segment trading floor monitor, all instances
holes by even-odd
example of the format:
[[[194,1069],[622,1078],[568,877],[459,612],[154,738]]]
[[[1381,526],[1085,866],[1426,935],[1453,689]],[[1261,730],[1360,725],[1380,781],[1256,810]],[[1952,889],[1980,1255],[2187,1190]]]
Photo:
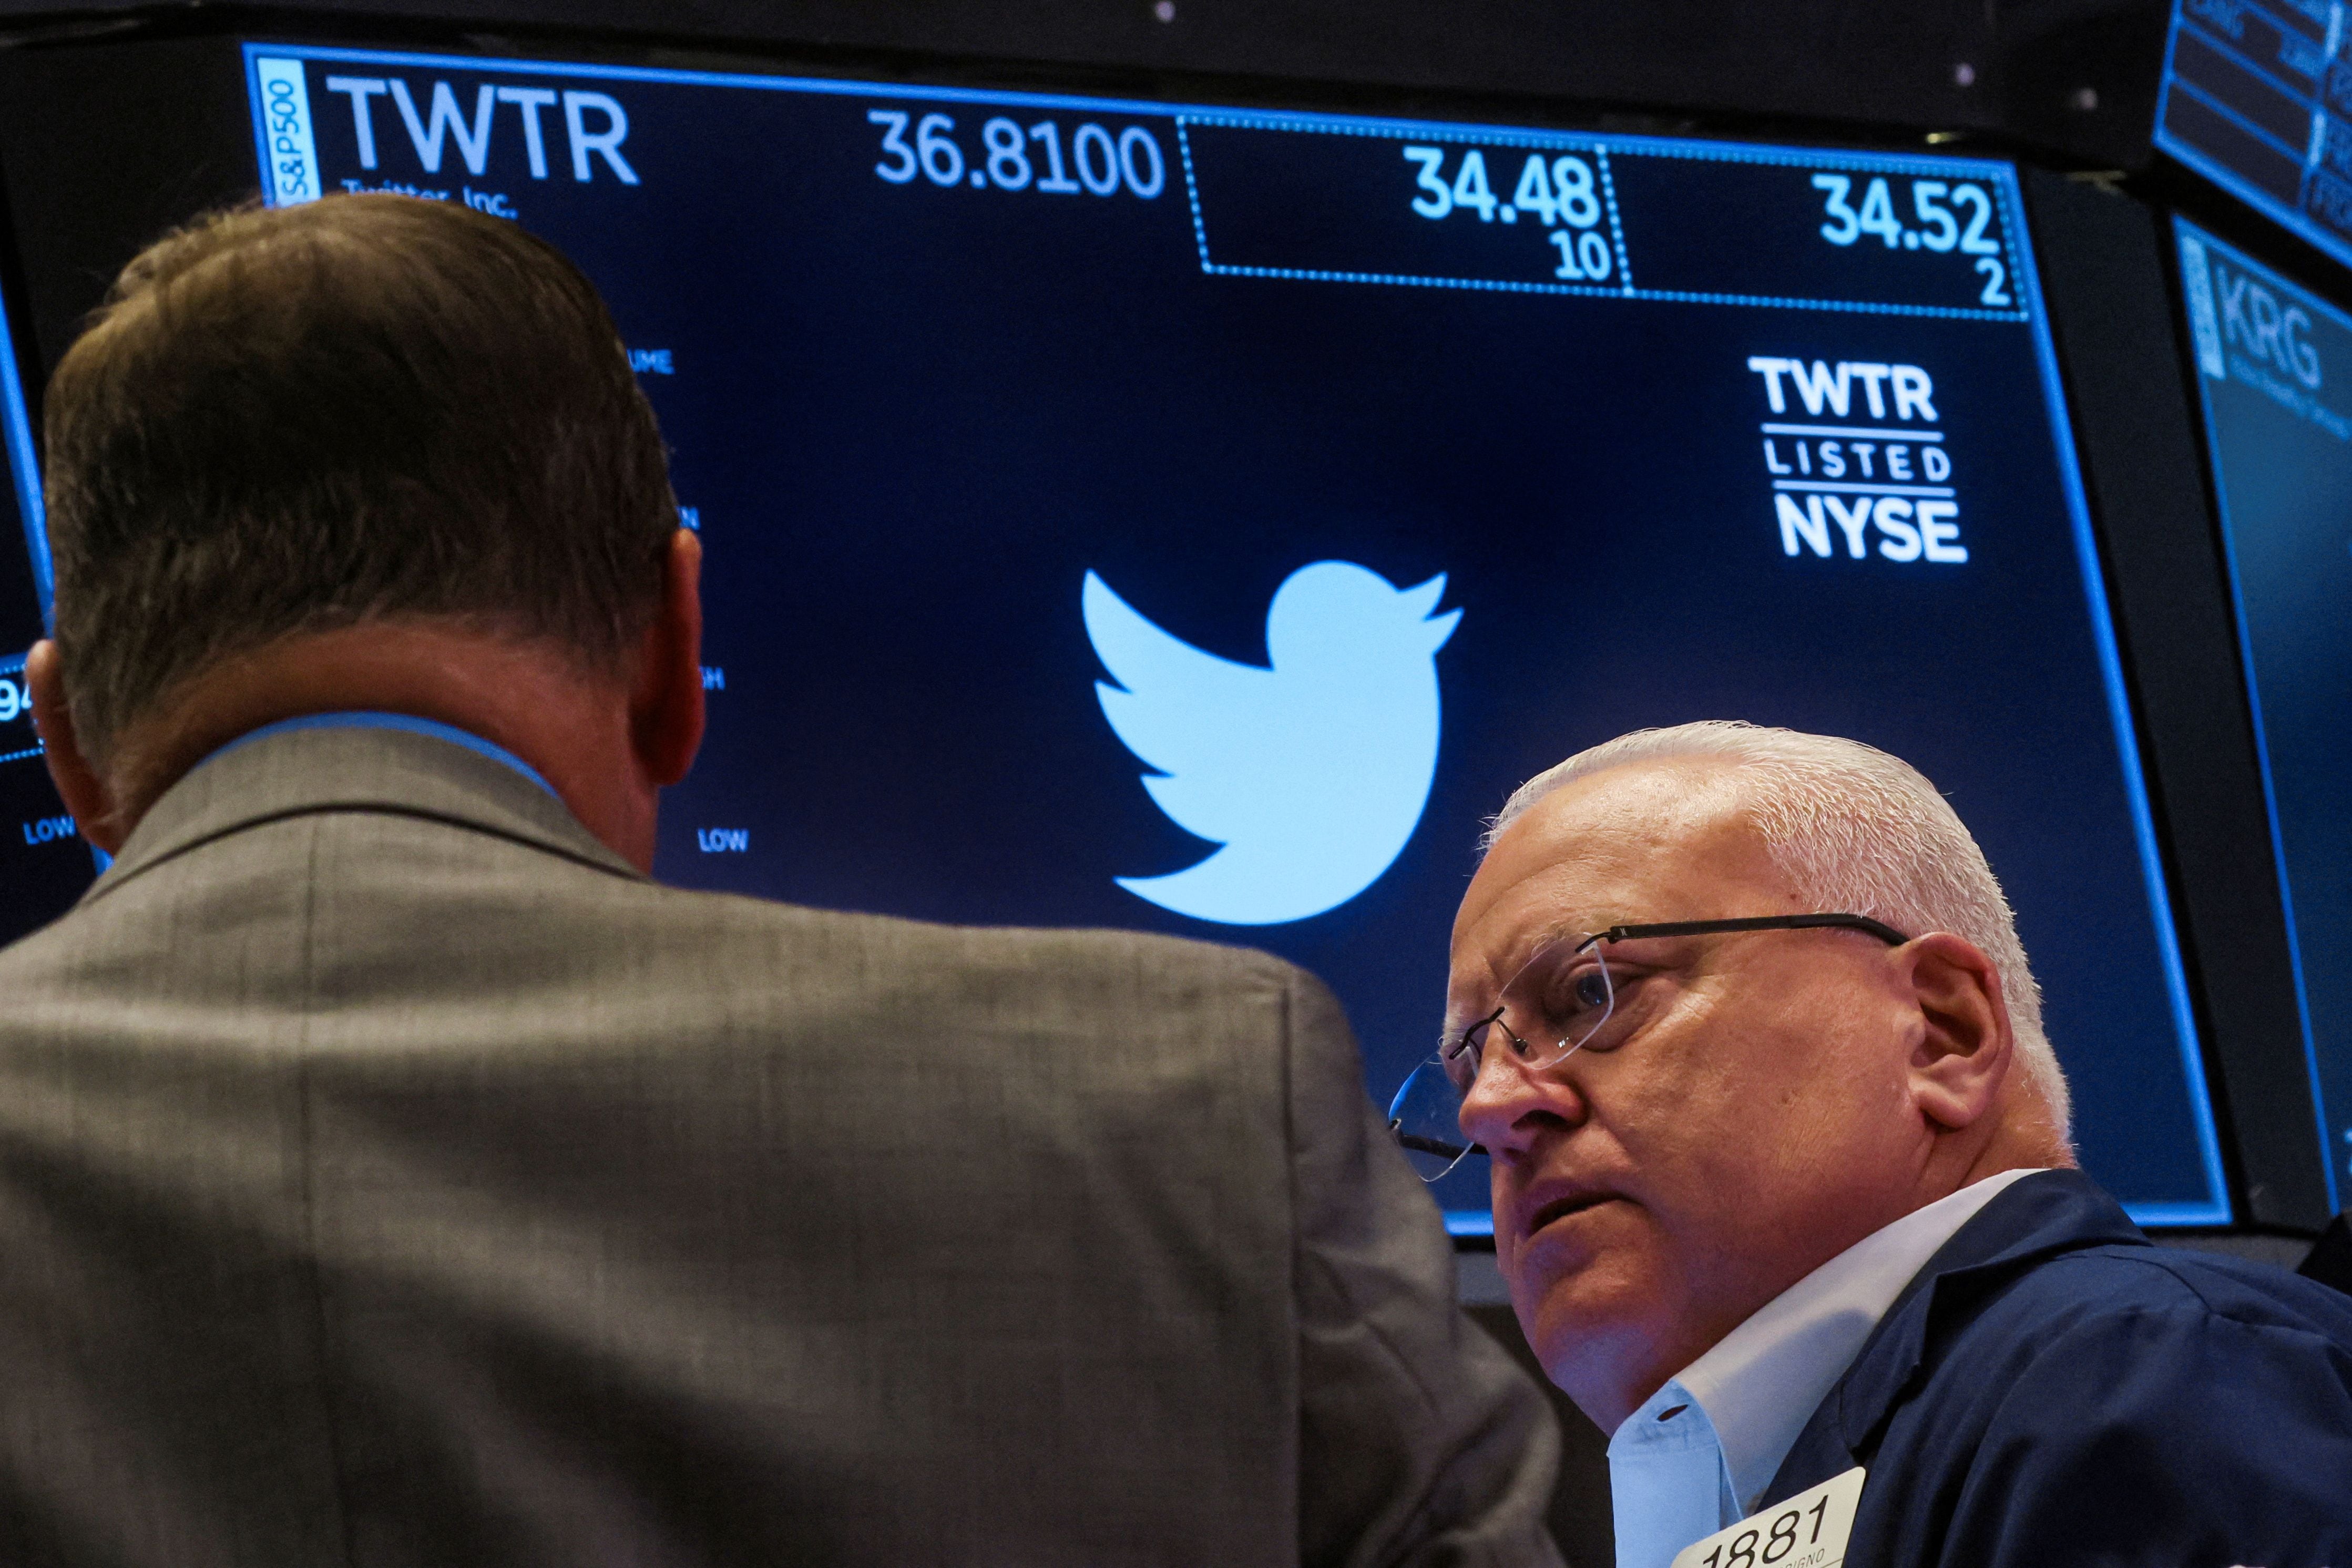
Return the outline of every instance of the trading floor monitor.
[[[2346,725],[2352,709],[2352,400],[2341,379],[2352,373],[2352,316],[2186,221],[2175,226],[2219,513],[2294,965],[2304,1035],[2333,1208],[2352,1196],[2352,733]]]
[[[2345,264],[2352,266],[2352,38],[2347,36],[2347,6],[2333,0],[2174,0],[2154,145]]]
[[[245,53],[264,188],[273,203],[379,189],[464,204],[552,238],[604,289],[671,444],[679,500],[708,551],[709,739],[693,776],[667,799],[658,873],[676,883],[937,919],[1129,926],[1266,946],[1329,977],[1361,1032],[1372,1092],[1383,1099],[1436,1040],[1448,926],[1488,818],[1517,782],[1571,752],[1638,727],[1725,716],[1855,736],[1910,758],[1948,792],[2012,894],[2075,1087],[2084,1160],[2149,1222],[2221,1223],[2230,1210],[2116,650],[2011,168],[2000,163],[1095,98],[258,45]],[[1442,1192],[1459,1229],[1483,1223],[1477,1173]]]
[[[0,441],[7,466],[6,498],[0,502],[0,944],[43,925],[71,904],[95,876],[93,859],[49,782],[34,725],[23,672],[26,651],[43,633],[49,575],[33,440],[15,342],[5,314],[0,314]]]
[[[675,883],[940,920],[1126,926],[1267,947],[1328,977],[1361,1034],[1370,1090],[1382,1101],[1436,1042],[1449,928],[1486,821],[1517,783],[1571,752],[1638,727],[1726,716],[1858,737],[1912,760],[1950,795],[2011,892],[2074,1087],[2084,1161],[2148,1223],[2216,1224],[2231,1216],[2162,867],[2013,168],[2000,162],[1109,98],[256,43],[242,53],[256,176],[274,203],[361,188],[461,203],[550,237],[608,297],[673,451],[681,516],[707,548],[709,741],[692,777],[666,799],[657,873]],[[119,190],[180,191],[208,151],[147,139]],[[1439,1193],[1459,1230],[1484,1225],[1481,1176],[1467,1169]],[[79,308],[51,287],[37,315],[51,353]],[[45,252],[44,278],[89,270]]]

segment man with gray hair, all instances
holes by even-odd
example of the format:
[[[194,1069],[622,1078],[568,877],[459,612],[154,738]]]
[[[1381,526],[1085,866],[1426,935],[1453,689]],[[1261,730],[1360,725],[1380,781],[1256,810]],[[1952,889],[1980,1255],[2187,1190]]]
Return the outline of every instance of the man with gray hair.
[[[58,633],[27,664],[49,766],[86,835],[117,858],[76,910],[0,956],[0,1562],[11,1568],[590,1568],[779,1563],[1557,1568],[1544,1525],[1558,1440],[1535,1387],[1454,1308],[1453,1259],[1433,1208],[1384,1139],[1338,1004],[1311,977],[1264,956],[1129,934],[955,929],[664,888],[649,879],[660,793],[689,768],[703,728],[698,538],[680,528],[658,428],[589,280],[527,230],[457,205],[376,194],[226,214],[164,239],[133,262],[52,380],[45,411]]]
[[[1551,1376],[1611,1437],[1619,1568],[1869,1564],[2342,1564],[2352,1561],[2352,1301],[2276,1270],[2154,1247],[2074,1164],[2064,1080],[2040,1023],[2040,998],[2002,893],[1975,841],[1931,783],[1905,763],[1858,742],[1725,722],[1632,733],[1572,758],[1517,789],[1500,814],[1454,925],[1444,1043],[1399,1098],[1391,1127],[1429,1176],[1476,1145],[1490,1158],[1497,1256],[1521,1323]]]

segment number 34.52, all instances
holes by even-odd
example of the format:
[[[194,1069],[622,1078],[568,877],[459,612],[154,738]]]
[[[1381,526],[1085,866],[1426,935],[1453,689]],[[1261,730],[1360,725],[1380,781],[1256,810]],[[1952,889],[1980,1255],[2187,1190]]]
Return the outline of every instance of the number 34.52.
[[[1976,258],[1975,270],[1984,280],[1979,303],[2004,308],[2014,303],[2008,289],[2002,244],[1987,230],[1993,227],[1995,206],[1991,197],[1981,185],[1917,178],[1910,182],[1911,208],[1916,222],[1908,225],[1899,216],[1888,178],[1870,178],[1858,207],[1853,203],[1854,178],[1844,173],[1824,172],[1811,175],[1811,187],[1825,193],[1824,214],[1831,220],[1819,227],[1822,237],[1836,246],[1851,246],[1864,235],[1875,235],[1885,248],[1961,254]]]

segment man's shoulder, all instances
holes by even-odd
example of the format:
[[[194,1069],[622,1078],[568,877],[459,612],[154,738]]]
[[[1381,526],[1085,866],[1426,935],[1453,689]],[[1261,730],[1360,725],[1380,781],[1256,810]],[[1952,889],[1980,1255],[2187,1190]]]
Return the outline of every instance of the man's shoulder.
[[[2017,1272],[1987,1296],[1979,1311],[1968,1314],[1959,1333],[1979,1354],[1992,1339],[2011,1341],[2029,1354],[2043,1354],[2055,1343],[2164,1332],[2200,1333],[2227,1324],[2261,1333],[2305,1336],[2352,1354],[2352,1297],[2272,1265],[2189,1249],[2149,1244],[2111,1243],[2057,1252]]]
[[[2028,1354],[2058,1337],[2154,1331],[2159,1322],[2178,1330],[2216,1324],[2304,1333],[2352,1348],[2352,1298],[2274,1267],[2210,1250],[2157,1244],[2137,1227],[2113,1197],[2077,1169],[2055,1169],[2028,1174],[2000,1193],[1952,1237],[1906,1291],[1864,1354],[1892,1370],[1913,1359],[1969,1362],[2001,1354],[2003,1343]]]
[[[1853,1547],[1858,1560],[2000,1567],[2030,1562],[2326,1563],[2345,1559],[2343,1495],[2352,1481],[2352,1301],[2318,1284],[2258,1263],[2118,1239],[1940,1274],[1906,1307],[1815,1418],[1778,1486],[1790,1492],[1861,1462],[1870,1474]]]
[[[646,930],[676,962],[727,968],[791,953],[821,964],[855,964],[877,980],[908,971],[952,970],[963,985],[1031,987],[1049,983],[1135,1001],[1144,996],[1169,1007],[1246,996],[1272,1006],[1322,987],[1305,970],[1263,951],[1171,936],[1112,928],[1020,926],[966,924],[815,907],[749,895],[641,883],[613,902],[616,925]]]
[[[649,982],[678,995],[688,1018],[754,1021],[793,1033],[864,1019],[888,1030],[950,1031],[970,1041],[995,1040],[1026,1054],[1066,1038],[1088,1063],[1087,1077],[1149,1079],[1167,1074],[1179,1061],[1273,1088],[1298,1078],[1345,1087],[1358,1082],[1355,1044],[1343,1012],[1327,987],[1307,971],[1264,952],[1150,933],[1112,929],[988,926],[819,909],[751,897],[636,884],[619,939],[642,945]]]
[[[2263,1263],[2150,1243],[2103,1191],[2074,1171],[2029,1176],[1992,1201],[1931,1260],[1885,1318],[1808,1427],[1788,1475],[1821,1479],[1846,1455],[1874,1450],[1934,1469],[1973,1464],[1978,1446],[1998,1429],[2030,1428],[2064,1445],[2103,1427],[2201,1421],[2217,1375],[2302,1385],[2305,1394],[2352,1416],[2352,1298]]]
[[[2040,1449],[2053,1457],[2111,1441],[2158,1442],[2188,1455],[2221,1445],[2251,1446],[2282,1459],[2294,1433],[2352,1428],[2352,1298],[2271,1265],[2147,1243],[2108,1243],[2057,1252],[2035,1260],[1986,1289],[1955,1291],[1928,1305],[1923,1373],[1888,1411],[1888,1444],[1973,1468],[1988,1449]],[[2213,1396],[2223,1386],[2233,1390],[2224,1410]],[[2331,1439],[2336,1465],[2344,1463],[2342,1444]]]
[[[362,809],[257,822],[100,888],[65,917],[0,953],[0,983],[15,994],[85,1000],[152,994],[195,1001],[229,992],[240,1007],[311,988],[337,998],[496,990],[534,994],[663,996],[675,1029],[703,1016],[738,1020],[870,1008],[949,1006],[961,1022],[1118,1017],[1129,1028],[1218,1030],[1260,1037],[1297,1012],[1330,1009],[1328,992],[1306,972],[1265,953],[1144,932],[966,925],[822,908],[654,883],[619,866],[460,821]]]

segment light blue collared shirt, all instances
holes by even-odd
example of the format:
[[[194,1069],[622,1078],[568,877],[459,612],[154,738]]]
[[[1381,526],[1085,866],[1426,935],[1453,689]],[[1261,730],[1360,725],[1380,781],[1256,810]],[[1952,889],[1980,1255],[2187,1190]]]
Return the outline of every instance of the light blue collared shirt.
[[[467,748],[513,769],[552,796],[558,795],[543,776],[515,754],[466,730],[440,722],[404,714],[367,710],[354,710],[304,716],[274,722],[249,732],[215,749],[199,763],[198,767],[251,743],[281,733],[312,729],[353,728],[388,729],[429,736]]]
[[[1677,1552],[1751,1513],[1806,1425],[1906,1285],[1962,1226],[2011,1183],[2035,1172],[2018,1168],[1984,1179],[1897,1219],[1824,1263],[1745,1321],[1654,1395],[1615,1430],[1608,1448],[1619,1568],[1669,1568]]]

